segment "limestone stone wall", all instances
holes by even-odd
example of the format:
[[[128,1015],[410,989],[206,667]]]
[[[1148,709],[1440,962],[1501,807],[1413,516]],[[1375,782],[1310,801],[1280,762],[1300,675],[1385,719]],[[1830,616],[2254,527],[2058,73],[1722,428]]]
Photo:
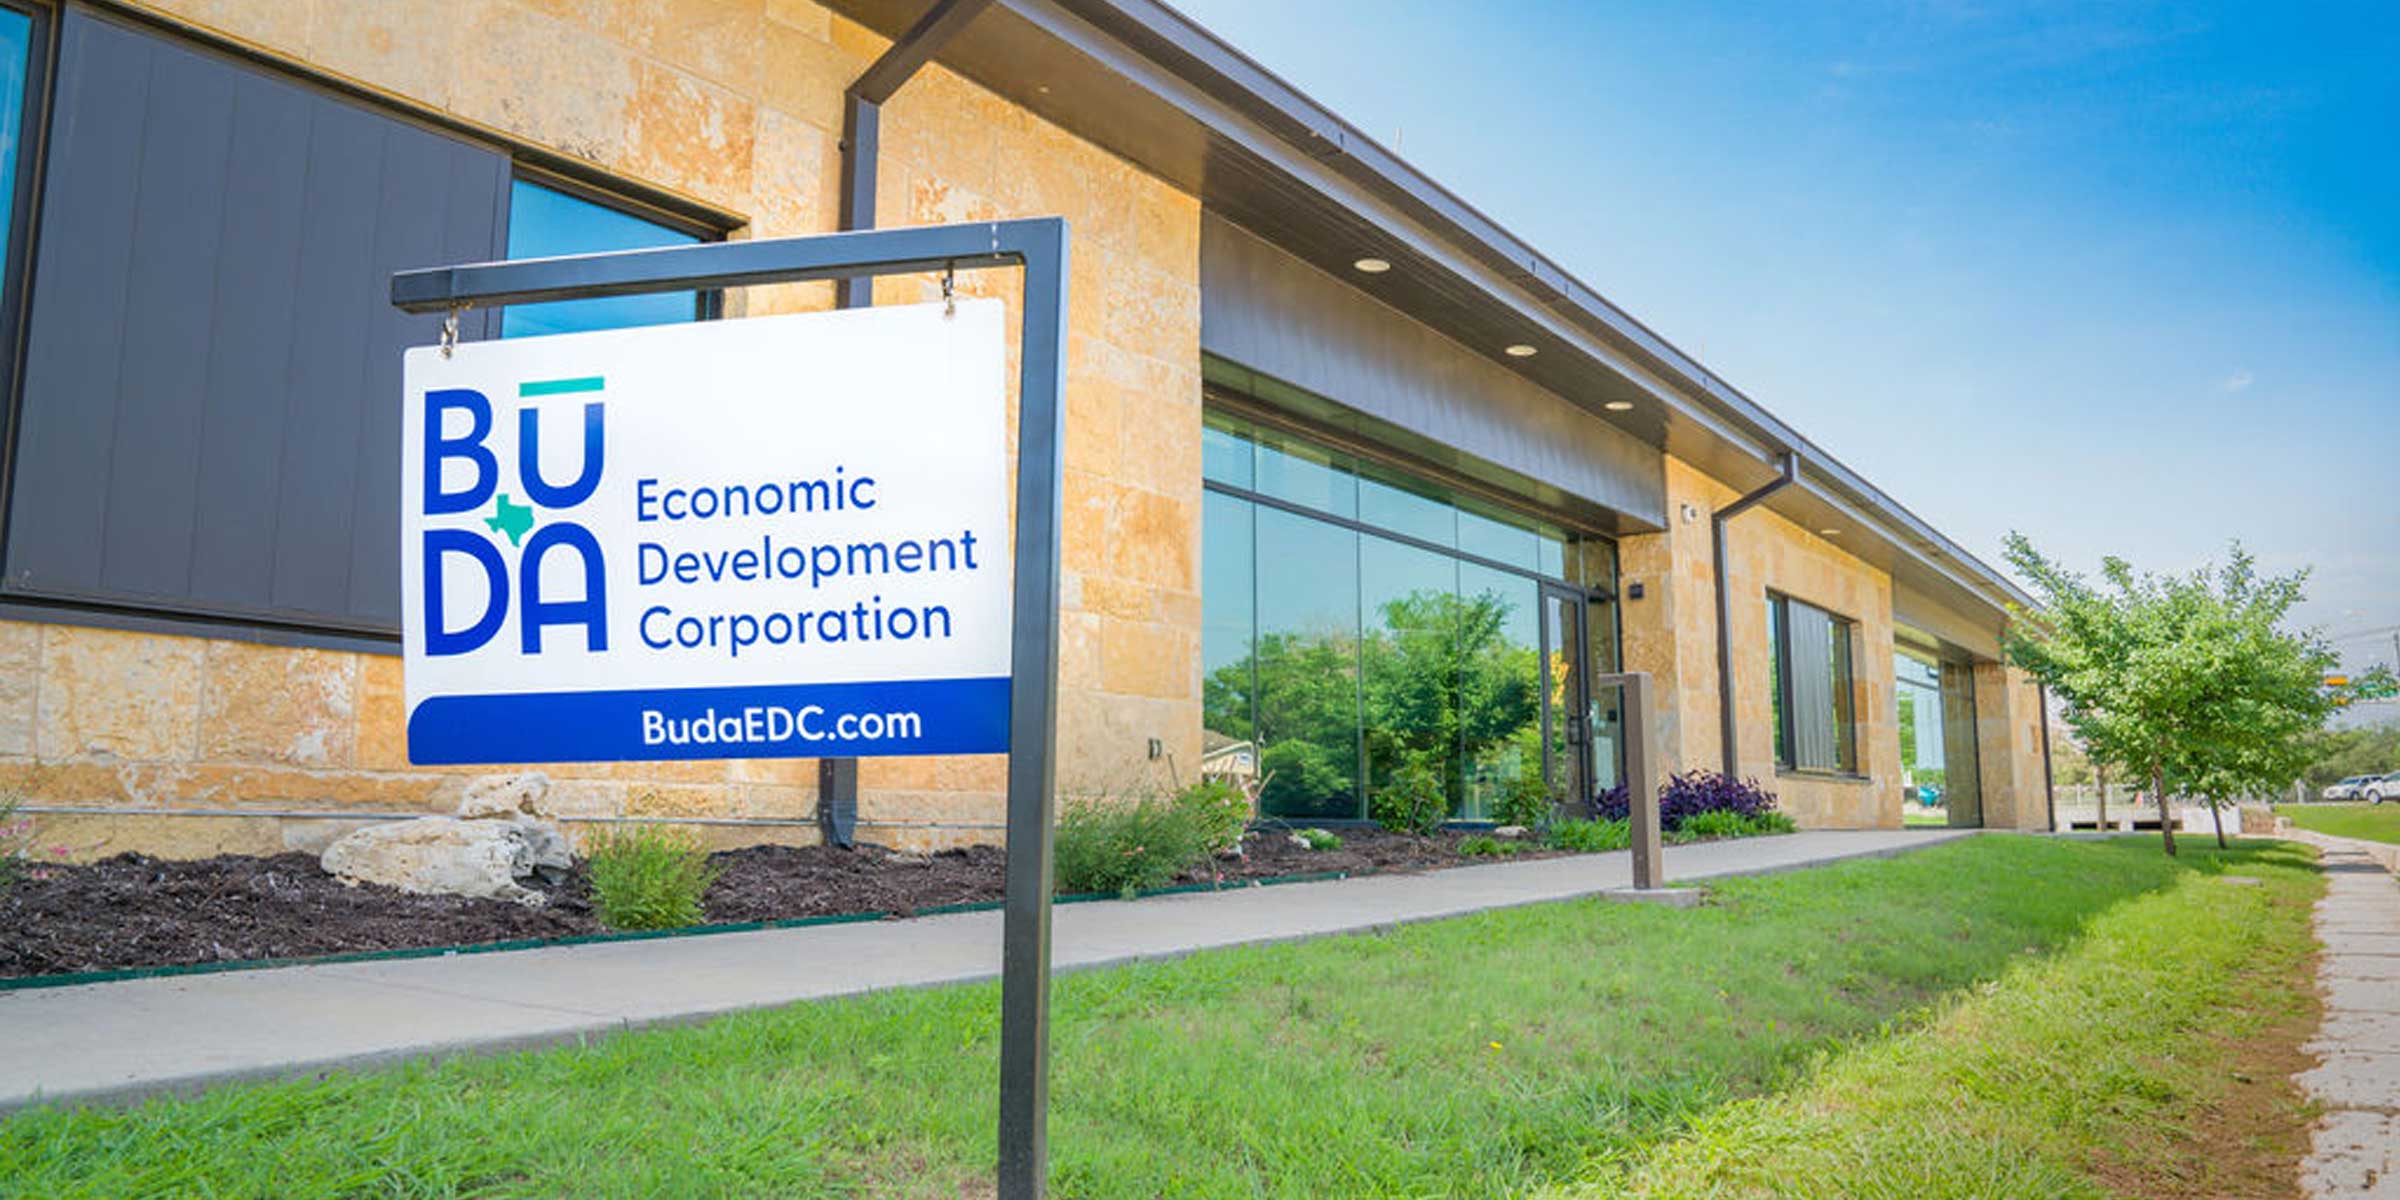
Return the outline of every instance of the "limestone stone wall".
[[[1199,505],[1198,201],[935,65],[884,106],[878,222],[883,226],[1063,214],[1073,227],[1067,449],[1060,774],[1071,788],[1115,787],[1198,759]],[[158,13],[377,90],[399,108],[440,112],[748,217],[735,238],[831,231],[835,225],[842,90],[888,43],[808,0],[145,0]],[[39,803],[139,809],[421,811],[449,806],[464,774],[408,767],[401,746],[399,663],[391,656],[263,647],[232,641],[0,622],[0,766]],[[667,766],[547,765],[571,814],[766,819],[805,817],[815,803],[813,762],[723,762]],[[862,766],[862,819],[874,839],[911,846],[997,839],[1004,758],[873,759]],[[82,853],[262,851],[322,841],[329,826],[280,818],[46,817],[43,838]],[[817,283],[730,297],[731,315],[826,308],[831,288]],[[705,827],[717,841],[814,841],[809,825]],[[879,301],[930,299],[932,280],[882,280]],[[1013,277],[962,276],[962,291],[1015,297]]]
[[[1822,537],[1762,508],[1750,510],[1728,526],[1739,774],[1760,780],[1802,825],[1816,827],[1889,827],[1899,825],[1898,736],[1893,694],[1891,587],[1889,576]],[[1660,746],[1670,770],[1718,769],[1721,756],[1711,516],[1740,493],[1672,456],[1666,460],[1667,531],[1626,539],[1620,551],[1625,580],[1645,583],[1644,599],[1623,601],[1628,669],[1649,671],[1672,710],[1660,722]],[[1853,694],[1861,779],[1777,772],[1774,756],[1765,597],[1770,588],[1857,622]]]
[[[1893,657],[1892,583],[1888,575],[1825,538],[1765,509],[1753,509],[1730,524],[1729,545],[1739,773],[1767,784],[1802,825],[1824,827],[1897,827],[1902,800]],[[1718,769],[1721,752],[1710,517],[1739,493],[1678,459],[1666,459],[1667,531],[1624,539],[1619,548],[1624,581],[1645,585],[1642,600],[1622,599],[1627,669],[1651,672],[1664,709],[1655,725],[1668,770]],[[1771,588],[1855,621],[1853,704],[1858,715],[1859,779],[1779,772],[1774,763],[1765,595]],[[2047,816],[2038,691],[2021,671],[1984,661],[1975,667],[1979,773],[1987,828],[2044,829]]]
[[[2041,750],[2042,718],[2039,689],[2024,672],[1996,663],[1978,663],[1974,675],[1979,770],[1985,827],[2030,830],[2047,830],[2049,816],[2045,766]]]

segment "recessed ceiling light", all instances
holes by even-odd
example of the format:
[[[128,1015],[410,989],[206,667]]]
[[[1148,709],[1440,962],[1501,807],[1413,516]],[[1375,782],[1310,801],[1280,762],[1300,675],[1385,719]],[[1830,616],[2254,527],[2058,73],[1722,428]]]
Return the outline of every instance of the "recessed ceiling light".
[[[1504,353],[1512,357],[1524,358],[1534,356],[1538,351],[1535,346],[1525,343],[1510,344],[1504,348]]]
[[[1620,412],[1629,411],[1636,406],[1630,401],[1618,400],[1604,402],[1603,406],[1606,410]]]
[[[1353,264],[1355,269],[1361,272],[1371,274],[1378,274],[1383,273],[1391,269],[1391,263],[1385,259],[1370,256],[1356,259]]]

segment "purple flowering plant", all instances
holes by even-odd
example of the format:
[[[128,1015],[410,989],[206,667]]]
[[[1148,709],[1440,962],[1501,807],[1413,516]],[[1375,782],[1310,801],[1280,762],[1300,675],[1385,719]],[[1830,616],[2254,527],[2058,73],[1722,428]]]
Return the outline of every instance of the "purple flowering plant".
[[[1698,770],[1673,775],[1660,790],[1660,822],[1662,831],[1678,831],[1687,819],[1709,812],[1725,812],[1755,818],[1777,810],[1776,798],[1753,779],[1738,780],[1714,771]],[[1595,803],[1601,820],[1627,820],[1631,808],[1628,786],[1621,784],[1600,795]]]

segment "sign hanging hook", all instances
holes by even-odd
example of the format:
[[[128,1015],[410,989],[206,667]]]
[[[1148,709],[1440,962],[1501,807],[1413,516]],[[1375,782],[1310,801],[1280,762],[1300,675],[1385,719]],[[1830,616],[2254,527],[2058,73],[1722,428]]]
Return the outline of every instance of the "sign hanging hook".
[[[440,350],[443,358],[451,358],[457,343],[461,312],[472,305],[467,303],[457,303],[449,307],[443,321],[440,339]]]
[[[941,293],[945,309],[945,317],[955,316],[956,309],[955,300],[955,288],[956,270],[954,261],[946,264],[941,286]]]

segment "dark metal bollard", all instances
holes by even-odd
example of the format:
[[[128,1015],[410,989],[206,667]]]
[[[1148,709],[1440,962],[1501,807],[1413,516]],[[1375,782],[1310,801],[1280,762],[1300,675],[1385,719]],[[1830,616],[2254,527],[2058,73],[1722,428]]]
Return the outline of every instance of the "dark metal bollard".
[[[1658,759],[1654,751],[1652,679],[1645,671],[1596,675],[1593,680],[1595,686],[1618,686],[1622,695],[1622,734],[1625,753],[1625,781],[1628,792],[1634,889],[1647,890],[1665,886],[1660,825]]]

